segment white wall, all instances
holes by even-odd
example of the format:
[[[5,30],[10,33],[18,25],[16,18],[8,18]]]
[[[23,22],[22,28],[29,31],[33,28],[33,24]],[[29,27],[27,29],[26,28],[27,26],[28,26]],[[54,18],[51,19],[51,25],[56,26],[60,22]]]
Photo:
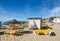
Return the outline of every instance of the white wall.
[[[34,26],[34,21],[38,29],[42,28],[41,27],[41,20],[39,19],[29,19],[28,22],[28,27],[31,28],[31,26]]]
[[[56,23],[60,23],[60,18],[54,18],[53,22]]]

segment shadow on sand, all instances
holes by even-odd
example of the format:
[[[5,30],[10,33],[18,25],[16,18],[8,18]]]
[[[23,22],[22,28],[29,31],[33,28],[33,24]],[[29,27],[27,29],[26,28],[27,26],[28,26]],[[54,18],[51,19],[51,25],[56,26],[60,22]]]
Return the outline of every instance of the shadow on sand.
[[[31,31],[25,31],[21,33],[25,34],[31,34],[33,32]]]
[[[13,35],[17,36],[21,36],[25,34],[31,34],[33,32],[31,31],[24,31],[18,34],[17,33]]]
[[[0,32],[0,35],[4,35],[4,32]]]
[[[14,36],[22,36],[24,34],[14,34]]]

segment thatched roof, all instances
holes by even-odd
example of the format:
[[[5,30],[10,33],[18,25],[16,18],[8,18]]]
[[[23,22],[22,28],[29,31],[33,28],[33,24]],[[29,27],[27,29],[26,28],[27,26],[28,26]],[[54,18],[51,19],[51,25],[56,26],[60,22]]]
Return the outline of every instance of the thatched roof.
[[[17,19],[14,19],[9,21],[8,20],[7,24],[21,24],[21,22],[16,20]]]

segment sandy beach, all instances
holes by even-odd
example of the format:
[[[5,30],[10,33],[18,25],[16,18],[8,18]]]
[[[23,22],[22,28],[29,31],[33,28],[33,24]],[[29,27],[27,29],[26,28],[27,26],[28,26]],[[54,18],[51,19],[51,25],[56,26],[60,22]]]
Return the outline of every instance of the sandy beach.
[[[56,25],[52,26],[52,33],[53,31],[56,35],[55,36],[51,36],[41,35],[36,35],[33,33],[24,34],[19,36],[11,35],[0,35],[1,40],[0,41],[60,41],[60,24],[54,24]]]

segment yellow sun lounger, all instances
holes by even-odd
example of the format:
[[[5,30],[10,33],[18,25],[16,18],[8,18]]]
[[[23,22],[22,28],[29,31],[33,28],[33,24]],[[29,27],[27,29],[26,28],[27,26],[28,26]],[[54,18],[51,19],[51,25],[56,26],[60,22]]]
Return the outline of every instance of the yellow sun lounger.
[[[51,32],[51,29],[45,29],[47,30],[40,29],[42,30],[34,30],[34,33],[37,34],[46,34]]]
[[[8,30],[4,33],[12,35],[13,34],[16,32],[18,32],[18,30]]]

